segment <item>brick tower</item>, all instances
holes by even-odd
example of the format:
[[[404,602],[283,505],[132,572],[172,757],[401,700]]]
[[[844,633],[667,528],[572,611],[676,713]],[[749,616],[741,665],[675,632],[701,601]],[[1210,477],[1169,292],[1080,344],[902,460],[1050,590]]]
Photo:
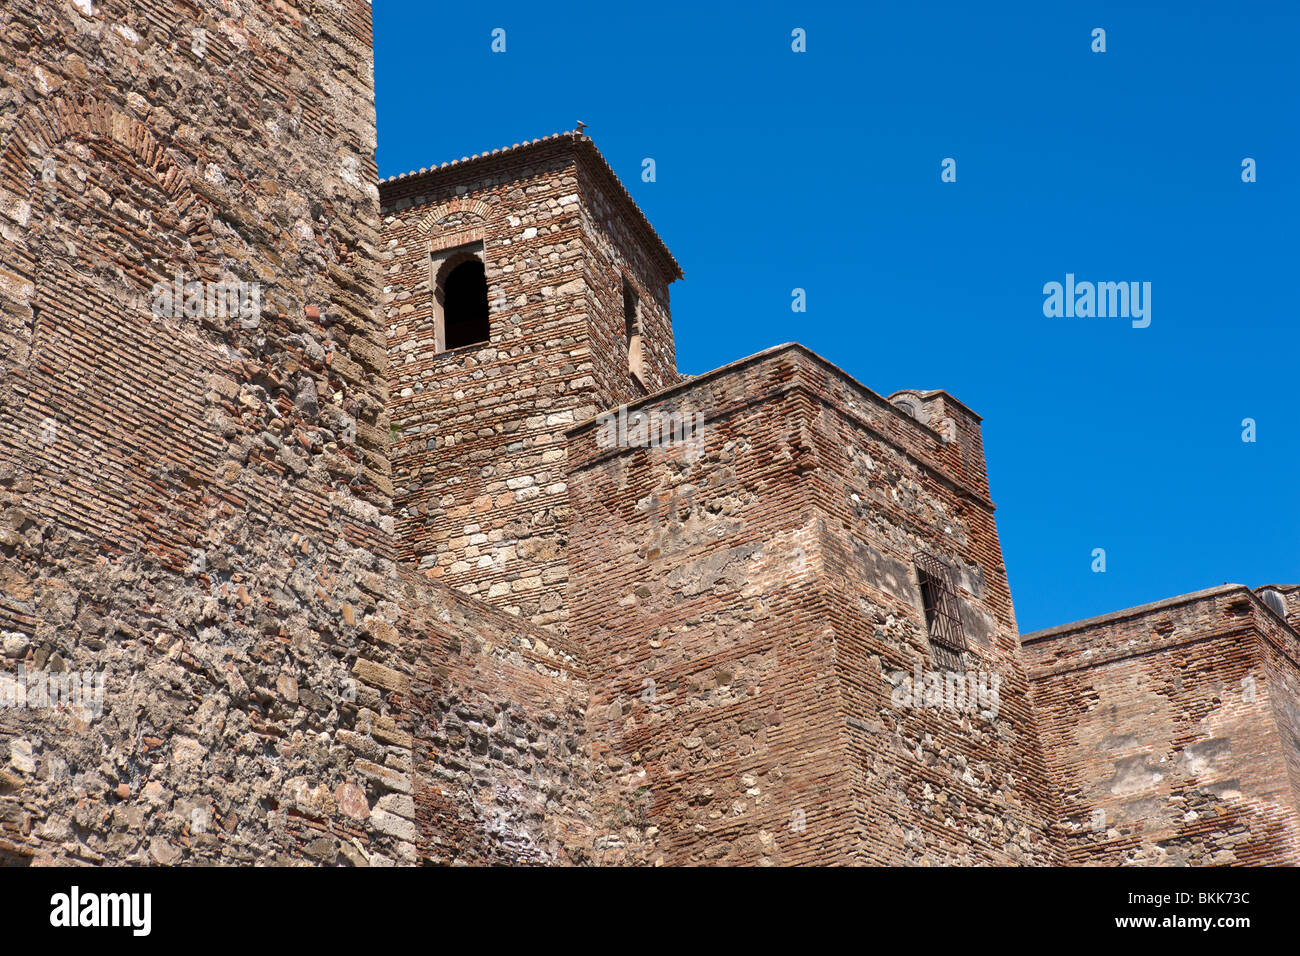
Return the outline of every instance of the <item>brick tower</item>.
[[[987,482],[979,417],[944,392],[902,392],[883,398],[797,344],[753,355],[632,403],[627,415],[697,424],[688,442],[653,445],[601,442],[598,422],[581,423],[568,431],[573,535],[570,639],[587,649],[592,692],[587,721],[605,799],[624,801],[631,819],[644,821],[644,841],[625,852],[650,862],[764,864],[1031,864],[1052,862],[1051,798]]]
[[[458,590],[548,628],[530,639],[576,655],[588,684],[592,824],[606,833],[593,848],[601,862],[1043,863],[1051,859],[1047,784],[989,493],[978,417],[944,392],[902,392],[884,399],[797,345],[772,349],[693,379],[677,375],[667,295],[678,266],[586,137],[562,134],[381,183],[384,287],[380,308],[387,324],[396,542],[399,558]],[[964,690],[956,704],[923,698],[939,681]],[[992,700],[976,701],[974,682],[995,681]]]
[[[667,287],[682,271],[587,136],[565,133],[397,177],[381,183],[384,283],[381,308],[387,324],[398,558],[467,593],[541,624],[565,625],[569,513],[565,429],[608,408],[678,381]]]

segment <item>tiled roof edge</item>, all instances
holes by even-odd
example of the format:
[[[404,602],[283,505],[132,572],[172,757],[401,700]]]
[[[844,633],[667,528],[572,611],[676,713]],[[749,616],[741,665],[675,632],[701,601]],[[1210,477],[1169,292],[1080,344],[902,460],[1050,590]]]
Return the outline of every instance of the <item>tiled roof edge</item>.
[[[597,168],[614,188],[614,199],[626,207],[634,224],[639,227],[649,241],[653,251],[659,254],[670,277],[669,281],[683,278],[681,267],[655,229],[589,136],[570,130],[476,154],[445,162],[440,165],[418,169],[380,179],[381,201],[384,188],[391,185],[404,184],[423,177],[433,179],[441,175],[460,171],[470,165],[515,157],[541,147],[561,144],[566,140],[576,147],[583,147],[595,159]]]

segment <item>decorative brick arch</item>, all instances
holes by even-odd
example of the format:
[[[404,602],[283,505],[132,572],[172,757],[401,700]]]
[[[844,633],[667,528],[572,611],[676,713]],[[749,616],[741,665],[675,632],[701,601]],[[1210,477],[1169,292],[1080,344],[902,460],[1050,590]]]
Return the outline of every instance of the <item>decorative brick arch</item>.
[[[218,258],[211,246],[212,208],[191,189],[191,172],[176,163],[148,125],[91,94],[54,97],[25,112],[0,149],[0,200],[9,204],[22,228],[13,243],[6,267],[21,278],[20,285],[7,291],[33,310],[27,332],[27,363],[39,353],[44,325],[37,315],[64,303],[48,299],[71,278],[88,293],[125,309],[147,308],[147,293],[158,280],[170,278],[150,269],[151,262],[186,262],[187,269],[216,268]],[[91,257],[107,264],[124,282],[111,283],[87,270]]]
[[[179,566],[208,523],[198,488],[206,487],[220,457],[221,437],[192,425],[204,414],[203,371],[213,363],[218,343],[199,326],[158,327],[150,313],[150,289],[183,263],[187,275],[219,272],[220,257],[212,235],[212,207],[192,189],[192,166],[175,160],[148,125],[93,95],[77,95],[46,100],[22,117],[0,149],[0,198],[18,212],[20,228],[5,266],[22,277],[21,301],[31,312],[22,333],[26,339],[0,389],[22,380],[22,391],[0,394],[0,402],[15,410],[0,436],[0,445],[15,449],[24,470],[43,481],[62,482],[67,515],[41,514],[81,540],[151,550],[167,563]],[[67,481],[69,462],[96,460],[96,482],[73,485]],[[152,477],[159,447],[182,449],[183,466]],[[53,422],[53,441],[34,441],[29,422]],[[177,506],[136,504],[155,501],[160,486]],[[121,430],[117,422],[132,422],[132,431]]]
[[[482,200],[460,197],[435,205],[416,223],[416,234],[424,237],[429,261],[429,287],[434,325],[434,342],[436,352],[446,350],[446,319],[443,308],[442,282],[452,269],[470,259],[477,258],[487,266],[486,247],[488,217],[492,210],[490,204]],[[448,220],[453,220],[455,224],[448,226]]]
[[[444,250],[485,240],[487,221],[492,208],[488,203],[478,199],[456,198],[434,206],[416,224],[417,235],[426,237],[429,251]],[[452,217],[459,217],[466,221],[449,228],[443,225]]]
[[[190,188],[190,173],[175,164],[147,125],[94,96],[57,97],[43,108],[31,111],[17,124],[0,153],[0,189],[26,204],[26,214],[30,217],[29,236],[40,237],[48,222],[56,229],[65,228],[63,217],[42,215],[44,187],[52,186],[60,174],[60,163],[79,168],[96,160],[107,166],[130,166],[143,192],[151,188],[167,198],[160,219],[121,216],[116,220],[121,232],[138,249],[153,251],[160,240],[180,234],[203,261],[205,240],[211,236],[212,209]],[[103,249],[108,259],[117,261],[126,277],[135,277],[146,289],[157,277],[146,276],[136,263]],[[33,256],[32,266],[39,271],[39,256]],[[78,241],[85,242],[89,238],[79,232]],[[85,183],[87,189],[99,183]],[[109,199],[116,205],[116,195]]]

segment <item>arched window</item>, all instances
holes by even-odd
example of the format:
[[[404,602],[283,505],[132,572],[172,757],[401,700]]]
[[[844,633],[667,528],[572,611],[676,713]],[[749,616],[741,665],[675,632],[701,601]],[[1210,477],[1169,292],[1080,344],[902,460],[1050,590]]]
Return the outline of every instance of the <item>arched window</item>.
[[[435,315],[437,322],[437,345],[439,352],[490,341],[490,314],[487,283],[481,243],[476,245],[434,254],[432,263],[434,283]]]
[[[627,278],[623,277],[622,284],[625,338],[628,351],[629,369],[636,383],[644,388],[643,379],[642,331],[639,297]]]

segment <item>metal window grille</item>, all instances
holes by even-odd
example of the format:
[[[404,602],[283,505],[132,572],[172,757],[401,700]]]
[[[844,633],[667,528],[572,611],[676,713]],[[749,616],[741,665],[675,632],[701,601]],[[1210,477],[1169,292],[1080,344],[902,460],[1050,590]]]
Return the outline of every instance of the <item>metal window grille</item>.
[[[918,553],[915,558],[929,638],[936,663],[951,669],[961,669],[964,652],[968,649],[962,626],[951,569],[939,559],[926,553]]]

